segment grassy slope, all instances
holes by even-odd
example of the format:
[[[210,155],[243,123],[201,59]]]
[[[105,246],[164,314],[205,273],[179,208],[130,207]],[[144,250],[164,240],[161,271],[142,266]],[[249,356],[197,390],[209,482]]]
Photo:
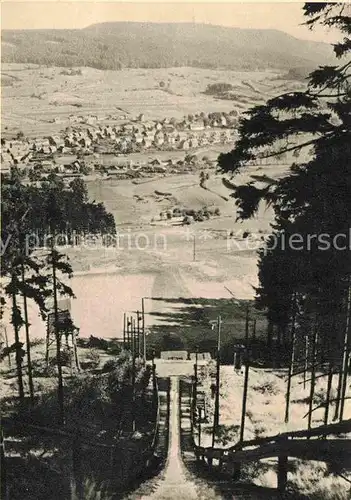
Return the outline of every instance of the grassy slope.
[[[229,111],[234,109],[242,111],[252,104],[262,102],[272,95],[301,87],[301,82],[276,79],[282,72],[249,72],[225,71],[193,68],[145,69],[126,69],[119,71],[104,71],[88,68],[82,68],[82,75],[68,76],[62,74],[62,68],[48,68],[25,65],[3,63],[2,68],[2,76],[8,80],[2,91],[2,133],[6,136],[12,137],[19,129],[31,137],[45,136],[51,133],[57,133],[69,125],[68,115],[85,115],[92,113],[104,118],[111,114],[115,120],[110,123],[118,123],[118,117],[129,113],[133,118],[144,112],[146,119],[181,117],[190,113]],[[208,84],[225,81],[236,87],[232,100],[221,100],[203,93]],[[160,90],[159,81],[170,81],[169,91]],[[63,119],[62,123],[50,123],[56,117]]]

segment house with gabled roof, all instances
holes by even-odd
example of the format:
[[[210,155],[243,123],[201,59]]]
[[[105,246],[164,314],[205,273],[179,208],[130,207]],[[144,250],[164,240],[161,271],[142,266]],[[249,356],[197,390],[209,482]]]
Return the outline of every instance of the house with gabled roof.
[[[190,127],[189,125],[190,130],[195,131],[203,131],[205,128],[204,122],[200,120],[190,123]]]
[[[179,145],[179,149],[186,150],[190,149],[190,145],[189,140],[185,139],[187,140],[182,140]]]

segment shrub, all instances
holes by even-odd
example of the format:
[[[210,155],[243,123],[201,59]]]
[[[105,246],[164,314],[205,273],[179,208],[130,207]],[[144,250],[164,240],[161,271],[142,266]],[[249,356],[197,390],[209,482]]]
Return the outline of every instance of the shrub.
[[[98,367],[99,366],[101,357],[100,356],[96,349],[90,349],[90,350],[86,358],[89,363],[90,367],[93,368],[93,369]]]
[[[61,366],[71,366],[72,358],[72,354],[70,350],[66,349],[65,349],[61,351],[60,359],[61,363]],[[57,364],[57,356],[56,356],[52,358],[51,357],[50,364],[52,366],[56,366]]]
[[[87,343],[86,342],[86,347],[93,348],[95,348],[103,350],[107,350],[109,346],[109,342],[107,340],[99,338],[92,336],[90,336],[90,337]]]
[[[205,93],[211,95],[219,94],[227,92],[233,89],[233,87],[231,84],[225,83],[215,83],[213,84],[209,84],[206,89]]]
[[[215,207],[214,214],[214,215],[219,216],[221,215],[220,209],[217,207],[216,209]]]
[[[110,372],[114,370],[118,367],[118,361],[114,359],[110,359],[106,361],[102,368],[102,373],[106,373]]]
[[[183,225],[190,225],[192,221],[192,220],[189,216],[185,216],[182,222]]]

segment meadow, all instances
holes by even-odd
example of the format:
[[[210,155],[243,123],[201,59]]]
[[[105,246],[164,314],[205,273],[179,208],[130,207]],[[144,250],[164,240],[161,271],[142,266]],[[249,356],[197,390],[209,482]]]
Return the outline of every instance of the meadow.
[[[186,67],[158,69],[123,69],[119,71],[100,70],[84,67],[78,73],[71,76],[63,68],[46,67],[27,64],[3,63],[1,71],[2,85],[2,137],[12,137],[21,130],[27,137],[40,137],[58,133],[70,124],[68,116],[95,114],[101,119],[100,123],[115,122],[126,118],[135,118],[143,112],[145,119],[181,118],[185,115],[203,112],[228,112],[233,110],[244,111],[253,104],[263,103],[266,99],[280,92],[301,88],[302,82],[282,79],[282,72],[272,71],[241,72],[225,70],[213,70]],[[231,84],[235,93],[233,100],[224,100],[205,94],[206,86],[219,82],[225,82]]]

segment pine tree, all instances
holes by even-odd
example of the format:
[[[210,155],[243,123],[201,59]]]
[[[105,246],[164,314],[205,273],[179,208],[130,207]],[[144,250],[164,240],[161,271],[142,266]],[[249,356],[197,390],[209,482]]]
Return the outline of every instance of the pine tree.
[[[259,286],[257,290],[257,305],[267,309],[268,319],[287,336],[292,322],[292,296],[297,300],[296,333],[305,334],[301,325],[310,329],[315,320],[318,331],[318,347],[312,343],[313,352],[340,373],[339,394],[342,402],[346,374],[345,361],[350,350],[350,340],[345,342],[345,318],[349,318],[348,296],[351,271],[350,243],[351,207],[351,61],[348,57],[351,50],[351,19],[349,5],[341,3],[308,3],[303,7],[307,25],[312,29],[317,25],[338,29],[342,35],[342,40],[334,45],[336,58],[334,66],[321,66],[309,75],[305,90],[286,93],[268,100],[266,104],[253,107],[239,123],[239,138],[232,151],[219,157],[219,165],[222,171],[234,175],[257,158],[279,158],[284,154],[291,164],[289,170],[278,177],[267,175],[253,175],[245,185],[235,185],[232,180],[223,179],[224,184],[230,189],[238,207],[238,219],[250,219],[257,211],[262,202],[272,207],[274,214],[273,232],[259,255]]]

